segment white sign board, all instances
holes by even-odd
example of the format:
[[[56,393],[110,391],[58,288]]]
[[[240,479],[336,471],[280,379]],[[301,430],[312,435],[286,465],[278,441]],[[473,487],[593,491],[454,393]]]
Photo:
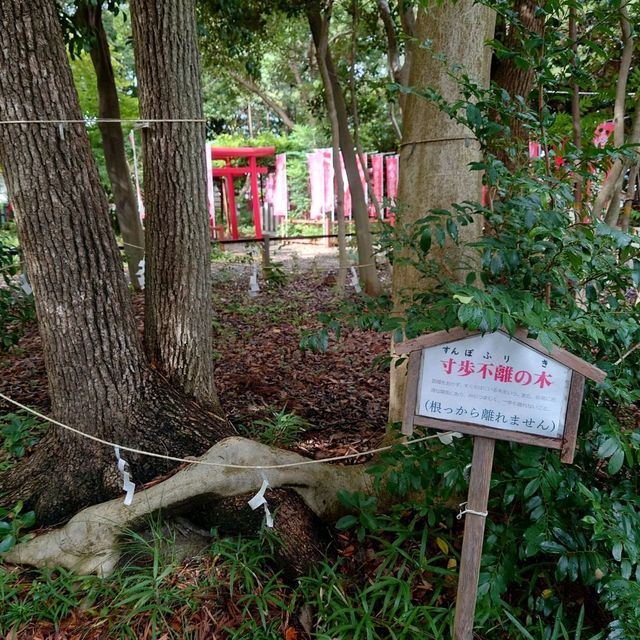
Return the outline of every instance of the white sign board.
[[[508,431],[513,431],[557,439],[563,437],[572,370],[519,341],[500,332],[478,335],[422,349],[422,355],[415,415],[449,421],[462,422]]]

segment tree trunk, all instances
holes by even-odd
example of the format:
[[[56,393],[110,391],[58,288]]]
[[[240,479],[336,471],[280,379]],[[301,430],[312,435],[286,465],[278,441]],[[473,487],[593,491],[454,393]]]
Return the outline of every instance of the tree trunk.
[[[513,100],[519,95],[526,101],[533,88],[533,84],[535,77],[535,69],[533,65],[523,68],[515,63],[514,59],[507,58],[497,61],[493,70],[492,80],[506,91]],[[535,0],[515,0],[513,10],[524,31],[529,33],[534,37],[541,37],[544,29],[544,14],[537,11],[542,3]],[[526,141],[529,134],[521,120],[515,117],[509,121],[512,139],[519,141]],[[511,25],[506,35],[504,45],[509,50],[520,50],[522,46],[520,40],[520,30]],[[517,158],[509,157],[504,150],[499,149],[497,155],[507,166],[512,168],[517,165]],[[525,163],[529,161],[527,153],[524,159]]]
[[[219,406],[214,385],[209,221],[207,203],[205,152],[205,125],[202,112],[200,71],[194,1],[178,0],[167,3],[150,0],[135,0],[131,5],[141,112],[142,119],[185,120],[181,122],[153,122],[143,129],[143,146],[147,247],[145,294],[145,347],[149,359],[173,383],[195,398]]]
[[[413,224],[431,208],[448,209],[453,202],[479,201],[481,196],[481,174],[468,169],[469,163],[481,161],[481,152],[470,131],[452,120],[434,104],[414,94],[409,94],[405,105],[402,147],[400,157],[400,177],[398,198],[403,223]],[[457,3],[431,4],[429,10],[419,10],[416,26],[416,40],[411,45],[411,65],[408,84],[419,89],[429,86],[435,87],[449,104],[461,98],[458,85],[450,75],[448,67],[437,56],[444,53],[445,59],[460,64],[470,76],[483,84],[488,84],[491,50],[483,44],[492,37],[495,19],[494,12],[469,0],[462,0]],[[400,314],[413,294],[430,286],[412,266],[396,263],[393,272],[392,285],[396,312]],[[444,247],[432,246],[431,258],[439,263],[447,277],[464,280],[472,257],[468,252],[447,242]],[[401,421],[404,394],[405,368],[391,366],[390,422]],[[459,228],[461,246],[481,235],[481,221],[478,217],[474,224]],[[428,49],[419,45],[427,40],[433,43]]]
[[[582,131],[580,105],[579,84],[574,79],[571,84],[571,105],[572,125],[573,143],[576,150],[580,155],[582,148]],[[573,54],[573,59],[574,75],[577,76],[578,54],[577,31],[577,7],[573,4],[569,9],[569,37]],[[582,215],[583,203],[583,192],[584,182],[581,172],[576,172],[574,182],[574,210],[576,214],[576,220],[580,220]]]
[[[318,66],[325,90],[325,101],[331,126],[332,154],[334,172],[336,183],[336,215],[338,227],[339,268],[336,288],[343,293],[345,289],[348,264],[346,245],[346,229],[344,209],[344,183],[342,173],[342,167],[340,151],[340,135],[338,117],[335,104],[335,96],[326,63],[326,53],[328,49],[328,32],[329,22],[323,19],[319,36],[319,41],[316,51]]]
[[[147,364],[137,331],[106,202],[83,122],[60,127],[56,124],[0,125],[0,155],[16,210],[19,232],[34,291],[54,414],[60,421],[93,436],[125,446],[177,457],[196,456],[234,431],[219,414],[189,398]],[[146,135],[147,191],[152,213],[149,280],[154,284],[146,302],[152,314],[152,354],[174,382],[182,380],[190,395],[208,401],[212,399],[212,377],[204,378],[211,361],[209,259],[204,181],[204,128],[201,122],[152,125]],[[8,0],[0,5],[0,21],[5,37],[0,45],[0,120],[82,119],[56,14],[56,4],[50,0]],[[3,504],[23,500],[27,508],[35,508],[39,524],[59,523],[84,507],[121,494],[122,479],[111,448],[58,427],[51,427],[32,455],[24,463],[0,475]],[[153,118],[199,118],[198,75],[192,2],[168,3],[166,11],[147,1],[134,3],[134,17],[142,81],[153,80],[158,93],[151,99],[149,89],[141,90],[144,113]],[[288,491],[281,491],[273,503],[286,513],[286,538],[280,555],[294,568],[303,548],[306,561],[321,547],[320,536],[306,506]],[[139,485],[176,466],[175,461],[126,453],[135,483]],[[226,498],[215,507],[222,527],[238,511],[238,498]]]
[[[387,59],[391,80],[401,86],[407,86],[408,74],[411,65],[410,54],[410,48],[406,47],[402,62],[401,59],[399,41],[396,31],[395,23],[388,0],[377,0],[380,17],[384,27],[387,43]],[[397,5],[405,38],[413,38],[415,34],[414,6],[405,7],[404,3],[400,0]],[[390,110],[394,127],[401,138],[401,132],[394,117],[393,103],[390,103]],[[406,97],[401,91],[398,96],[398,105],[402,114]]]
[[[352,208],[356,229],[356,237],[358,249],[358,257],[360,264],[359,270],[364,290],[371,296],[378,296],[382,291],[375,264],[368,212],[359,172],[353,138],[349,129],[347,109],[329,47],[327,47],[325,61],[331,84],[331,88],[334,98],[336,113],[338,120],[340,139],[340,145],[352,199]],[[323,19],[318,5],[314,2],[307,4],[307,15],[316,50],[320,49]]]
[[[616,95],[614,107],[614,144],[616,148],[621,147],[625,142],[625,111],[628,79],[631,68],[634,46],[634,40],[627,5],[625,4],[620,7],[620,23],[623,46],[616,88]],[[624,178],[629,165],[628,161],[618,158],[607,176],[593,206],[592,215],[594,220],[598,220],[604,214],[606,224],[613,227],[617,226],[620,212],[620,199]],[[638,115],[637,112],[634,116],[634,132]],[[636,98],[636,105],[640,103],[640,99]],[[635,143],[631,139],[627,142]]]
[[[19,236],[33,289],[47,372],[53,414],[64,423],[98,437],[128,445],[158,450],[158,438],[173,453],[196,454],[233,430],[224,420],[185,400],[146,366],[103,190],[83,123],[0,125],[0,156],[15,209]],[[0,120],[45,120],[53,118],[82,120],[56,12],[56,3],[46,0],[8,0],[0,5],[0,22],[4,35],[0,48]],[[111,449],[57,428],[52,427],[28,462],[0,475],[4,503],[22,499],[37,511],[40,523],[58,522],[86,505],[117,495],[120,478]],[[176,464],[129,456],[135,482],[143,482]]]
[[[102,20],[102,8],[100,3],[93,5],[86,3],[78,11],[77,19],[87,28],[94,39],[94,44],[90,51],[91,58],[96,74],[98,98],[98,118],[103,119],[111,119],[117,122],[97,122],[102,138],[106,166],[112,190],[131,282],[134,288],[139,289],[138,274],[140,261],[144,258],[144,232],[138,211],[126,158],[122,127],[120,121],[121,115],[108,41]]]

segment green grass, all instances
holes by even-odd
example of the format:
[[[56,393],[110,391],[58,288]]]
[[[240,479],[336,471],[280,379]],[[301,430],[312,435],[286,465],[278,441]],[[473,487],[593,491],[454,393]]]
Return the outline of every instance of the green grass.
[[[442,530],[428,528],[424,516],[406,511],[378,519],[378,529],[359,546],[354,536],[340,535],[338,558],[326,560],[294,584],[286,584],[274,567],[274,552],[279,542],[267,529],[257,538],[222,537],[213,532],[212,544],[200,559],[181,563],[176,559],[175,540],[169,529],[156,519],[150,526],[150,536],[129,531],[123,543],[127,560],[110,577],[78,576],[64,569],[25,571],[0,567],[0,635],[6,637],[13,631],[17,637],[34,637],[36,629],[79,634],[83,638],[114,638],[187,639],[213,636],[233,640],[280,640],[305,617],[318,640],[440,640],[452,637],[457,552],[441,542]],[[521,638],[525,640],[602,640],[604,634],[587,629],[584,605],[577,620],[569,620],[561,606],[550,619],[544,620],[530,612],[515,611],[505,603],[498,609],[478,613],[478,638]]]
[[[249,427],[242,429],[248,437],[255,439],[267,445],[285,447],[294,445],[298,443],[302,434],[309,426],[306,420],[296,414],[288,412],[285,407],[279,410],[272,409],[272,418],[255,420]]]

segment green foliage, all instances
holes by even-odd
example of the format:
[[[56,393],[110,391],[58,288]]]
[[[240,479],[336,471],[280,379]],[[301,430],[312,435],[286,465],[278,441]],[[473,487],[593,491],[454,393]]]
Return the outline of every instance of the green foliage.
[[[17,342],[22,332],[23,325],[34,318],[35,314],[32,297],[25,294],[18,285],[17,276],[20,271],[18,259],[20,253],[17,243],[17,239],[8,224],[6,230],[0,230],[0,351],[7,349]]]
[[[611,159],[630,156],[628,147],[597,149],[587,142],[581,151],[565,140],[566,126],[547,104],[533,111],[525,99],[508,96],[499,86],[483,90],[453,64],[450,72],[459,84],[462,98],[450,104],[433,88],[406,89],[434,103],[449,116],[469,128],[482,147],[483,159],[469,168],[480,173],[488,192],[487,205],[476,202],[456,202],[448,209],[427,210],[415,224],[405,224],[401,205],[396,226],[383,232],[383,245],[395,264],[411,265],[430,283],[427,289],[404,295],[405,316],[389,315],[389,301],[368,301],[357,322],[395,333],[399,339],[460,326],[485,333],[502,329],[513,335],[520,326],[549,349],[556,344],[597,365],[609,374],[603,385],[588,384],[582,411],[575,464],[562,465],[556,452],[500,442],[497,446],[479,588],[477,627],[489,637],[496,626],[534,638],[591,637],[611,620],[607,630],[593,637],[636,638],[640,628],[638,601],[640,508],[638,495],[640,450],[635,404],[640,400],[640,308],[635,304],[640,282],[640,242],[636,236],[574,211],[573,181],[576,174],[597,183],[598,177],[584,170],[589,164],[603,175]],[[433,512],[432,523],[440,522],[443,504],[466,494],[467,480],[462,472],[472,457],[467,442],[429,448],[429,454],[413,447],[383,458],[378,481],[400,496],[422,488]],[[548,150],[562,149],[564,165],[526,160],[526,142],[512,138],[510,123],[518,119],[533,139],[542,140]],[[557,74],[547,83],[553,65],[568,64],[562,42],[551,43],[546,59],[529,56],[538,81],[558,89]],[[473,242],[463,245],[461,230],[479,217],[483,220],[484,234]],[[341,526],[363,526],[355,514],[342,521]],[[448,268],[446,255],[455,256],[456,271]],[[551,12],[561,10],[554,4],[544,6]],[[511,161],[509,169],[501,159],[505,154]],[[590,603],[581,609],[576,599]]]
[[[28,414],[20,413],[18,414],[11,413],[0,416],[0,435],[2,438],[0,453],[0,460],[7,460],[23,457],[28,449],[32,447],[38,440],[41,433],[46,429],[46,425],[41,423],[35,418]],[[0,466],[5,466],[11,462],[2,462]]]
[[[12,467],[17,459],[23,457],[32,446],[36,443],[46,426],[31,417],[20,414],[11,414],[0,415],[0,471],[6,471]],[[31,511],[23,512],[24,506],[22,502],[18,502],[12,508],[0,507],[0,553],[8,551],[17,543],[30,538],[24,532],[35,524],[35,513]]]
[[[32,536],[24,534],[24,530],[31,528],[35,523],[35,511],[23,512],[24,504],[20,501],[10,509],[4,507],[0,507],[0,553],[3,553],[11,549],[16,543],[28,540]]]

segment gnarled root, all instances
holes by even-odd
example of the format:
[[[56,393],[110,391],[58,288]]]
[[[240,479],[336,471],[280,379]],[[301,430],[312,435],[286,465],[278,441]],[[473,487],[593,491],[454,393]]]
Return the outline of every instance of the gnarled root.
[[[226,499],[254,494],[260,487],[264,476],[272,489],[288,489],[294,491],[315,516],[324,521],[333,521],[344,512],[337,498],[339,489],[371,493],[374,488],[364,466],[338,466],[327,464],[314,464],[274,469],[241,469],[192,464],[161,483],[136,493],[131,506],[125,506],[121,498],[87,508],[77,514],[64,526],[18,545],[2,557],[7,562],[37,566],[62,566],[81,574],[96,573],[106,575],[113,571],[120,557],[118,541],[125,530],[139,528],[148,516],[159,511],[169,515],[187,514],[192,507],[202,511],[203,504],[211,504],[214,512],[222,506],[226,514],[234,505]],[[269,466],[303,462],[307,459],[295,453],[281,450],[238,437],[231,437],[218,442],[198,460],[221,464]],[[285,537],[286,529],[276,526],[283,534],[285,545],[283,553],[287,562],[296,562],[296,557],[313,556],[318,543],[311,540],[302,549],[297,535]],[[295,504],[296,499],[288,500],[284,491],[272,492],[270,506],[281,505],[274,516],[285,521],[288,509],[299,511]],[[302,527],[313,528],[313,523],[309,520]],[[270,489],[264,496],[270,501]],[[238,530],[243,528],[238,520]],[[295,570],[304,570],[302,565]]]

